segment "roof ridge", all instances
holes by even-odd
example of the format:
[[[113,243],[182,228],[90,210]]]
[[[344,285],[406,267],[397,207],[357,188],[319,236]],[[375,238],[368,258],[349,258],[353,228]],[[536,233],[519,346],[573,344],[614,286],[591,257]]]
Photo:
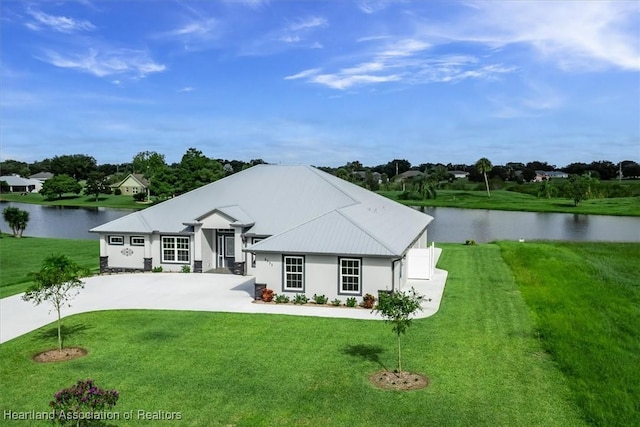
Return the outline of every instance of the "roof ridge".
[[[307,165],[304,167],[310,170],[325,182],[336,189],[343,194],[353,201],[353,205],[352,206],[356,204],[361,203],[360,201],[355,199],[352,195],[348,193],[334,183],[328,180],[323,174],[329,175],[337,179],[341,179],[318,169],[312,166]],[[354,185],[351,182],[350,184]],[[344,182],[348,183],[347,181]]]

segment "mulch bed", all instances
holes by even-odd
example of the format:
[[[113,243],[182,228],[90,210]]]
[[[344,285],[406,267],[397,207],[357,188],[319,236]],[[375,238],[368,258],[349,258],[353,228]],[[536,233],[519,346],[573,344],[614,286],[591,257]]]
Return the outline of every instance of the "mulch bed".
[[[416,390],[426,388],[429,383],[429,379],[425,376],[421,374],[408,372],[404,371],[399,373],[385,370],[377,371],[369,377],[369,381],[375,386],[382,389],[402,391],[407,390]]]
[[[88,350],[78,347],[71,347],[67,348],[63,348],[62,350],[57,349],[52,349],[41,352],[33,356],[33,360],[37,362],[44,363],[64,361],[70,360],[82,357],[88,354]]]

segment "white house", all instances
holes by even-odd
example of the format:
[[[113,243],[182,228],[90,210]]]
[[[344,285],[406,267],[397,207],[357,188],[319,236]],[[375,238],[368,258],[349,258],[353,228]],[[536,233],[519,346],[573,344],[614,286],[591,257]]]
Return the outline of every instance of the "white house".
[[[159,204],[91,229],[100,235],[101,272],[147,270],[160,266],[165,271],[180,271],[186,266],[195,273],[221,268],[231,268],[235,273],[253,275],[257,283],[263,283],[278,293],[293,294],[297,293],[325,295],[329,298],[361,297],[366,293],[376,294],[378,290],[396,290],[410,278],[430,278],[433,260],[427,247],[427,226],[434,218],[310,166],[287,166],[262,164],[253,167]]]
[[[35,179],[28,178],[24,178],[18,175],[9,175],[5,176],[0,176],[0,181],[4,181],[7,186],[7,190],[10,192],[18,192],[22,193],[39,192],[42,188],[42,181]]]

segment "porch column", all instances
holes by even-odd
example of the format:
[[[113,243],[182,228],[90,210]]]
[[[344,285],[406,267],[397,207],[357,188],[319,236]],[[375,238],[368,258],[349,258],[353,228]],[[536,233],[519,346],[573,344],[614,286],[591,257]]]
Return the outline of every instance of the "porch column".
[[[193,269],[194,273],[202,273],[202,224],[198,224],[194,226],[194,236],[193,243],[194,247],[193,254]]]

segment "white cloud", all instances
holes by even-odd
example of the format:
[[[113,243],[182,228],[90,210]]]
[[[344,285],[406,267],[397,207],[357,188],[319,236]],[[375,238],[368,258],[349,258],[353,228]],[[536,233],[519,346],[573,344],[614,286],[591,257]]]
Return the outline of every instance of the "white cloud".
[[[44,28],[50,29],[54,31],[65,33],[70,33],[84,31],[92,31],[97,28],[88,20],[75,20],[75,19],[63,16],[56,16],[47,14],[41,11],[30,8],[26,12],[35,20],[26,23],[25,25],[32,30],[40,30]]]
[[[161,36],[169,38],[175,37],[182,38],[180,37],[190,36],[202,38],[208,38],[213,36],[218,26],[217,20],[213,18],[206,18],[187,23],[180,27],[162,34]]]
[[[189,86],[179,89],[181,90],[178,91],[182,93],[190,92],[194,91],[194,88]]]
[[[63,55],[53,51],[47,51],[44,58],[39,59],[58,67],[75,69],[92,74],[98,77],[105,77],[115,75],[128,75],[135,78],[140,78],[145,77],[150,74],[164,71],[166,67],[153,61],[145,52],[137,50],[125,49],[120,49],[101,51],[90,49],[87,53],[68,55]]]
[[[545,59],[555,62],[559,68],[574,71],[597,70],[607,66],[628,70],[640,70],[640,40],[638,36],[638,21],[640,17],[640,3],[620,1],[557,1],[551,2],[529,1],[483,1],[470,3],[466,14],[456,22],[449,22],[445,25],[430,22],[425,24],[422,31],[425,35],[442,37],[457,41],[483,43],[497,47],[515,44],[528,44]]]
[[[320,72],[320,68],[313,68],[315,69],[311,69],[305,70],[293,75],[287,76],[283,79],[287,80],[291,80],[305,78],[311,76],[316,75]]]

